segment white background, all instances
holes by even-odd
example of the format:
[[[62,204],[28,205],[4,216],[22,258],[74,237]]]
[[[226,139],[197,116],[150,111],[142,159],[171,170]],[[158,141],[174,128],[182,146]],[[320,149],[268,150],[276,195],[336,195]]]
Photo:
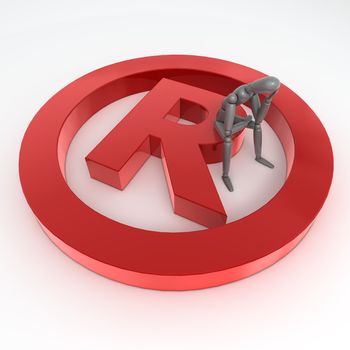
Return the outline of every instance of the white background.
[[[1,151],[0,302],[0,348],[5,349],[294,349],[350,349],[350,299],[349,148],[349,70],[350,4],[347,0],[329,1],[257,1],[154,1],[0,1],[0,83]],[[74,79],[96,68],[128,58],[167,53],[194,54],[222,58],[243,64],[278,77],[304,99],[314,110],[325,126],[332,141],[335,158],[335,171],[333,185],[327,201],[310,232],[297,248],[275,265],[245,280],[206,290],[186,292],[163,292],[139,289],[108,280],[85,269],[61,253],[41,231],[21,193],[17,169],[20,141],[28,124],[36,112],[50,96]]]

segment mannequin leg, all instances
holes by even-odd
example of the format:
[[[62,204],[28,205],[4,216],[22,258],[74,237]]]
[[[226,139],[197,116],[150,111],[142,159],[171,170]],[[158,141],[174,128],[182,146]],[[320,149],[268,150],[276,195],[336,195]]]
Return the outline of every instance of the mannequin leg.
[[[229,175],[230,166],[232,154],[232,142],[231,137],[225,137],[224,142],[224,146],[223,173],[222,177],[223,181],[230,192],[234,191],[233,190],[233,186],[230,178]]]
[[[261,153],[262,155],[262,131],[261,124],[259,123],[255,123],[254,132],[254,142],[255,156],[256,156],[255,160],[260,163],[270,168],[274,168],[274,165],[267,160],[263,158],[262,159]]]

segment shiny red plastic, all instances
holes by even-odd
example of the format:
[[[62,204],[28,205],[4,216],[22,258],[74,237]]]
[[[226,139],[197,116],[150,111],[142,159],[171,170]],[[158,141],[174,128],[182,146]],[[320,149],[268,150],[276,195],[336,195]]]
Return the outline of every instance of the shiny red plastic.
[[[121,190],[125,188],[151,154],[162,158],[170,195],[175,213],[208,227],[215,227],[226,223],[227,216],[216,189],[206,163],[218,162],[222,160],[223,148],[223,142],[213,127],[216,115],[223,101],[223,96],[209,91],[167,79],[162,79],[120,123],[105,137],[87,157],[90,175],[94,178]],[[233,155],[237,152],[242,144],[244,133],[240,133],[233,140]],[[175,122],[181,118],[196,123],[195,125],[182,125]]]
[[[231,223],[214,227],[201,231],[169,233],[143,230],[116,222],[94,211],[76,197],[66,184],[64,173],[64,162],[70,142],[83,123],[101,108],[116,100],[134,93],[151,90],[164,78],[214,93],[209,96],[226,95],[239,85],[264,77],[262,73],[240,65],[217,59],[193,56],[172,55],[141,58],[110,65],[83,76],[60,91],[45,104],[32,121],[23,139],[20,156],[20,177],[24,193],[31,208],[49,237],[68,255],[90,269],[107,277],[136,286],[167,290],[182,290],[203,288],[226,283],[248,276],[270,265],[288,253],[303,237],[311,225],[326,199],[331,183],[333,171],[333,159],[331,146],[326,132],[317,117],[304,101],[283,85],[274,100],[266,120],[278,135],[285,151],[288,166],[286,182],[281,190],[264,206],[250,215]]]

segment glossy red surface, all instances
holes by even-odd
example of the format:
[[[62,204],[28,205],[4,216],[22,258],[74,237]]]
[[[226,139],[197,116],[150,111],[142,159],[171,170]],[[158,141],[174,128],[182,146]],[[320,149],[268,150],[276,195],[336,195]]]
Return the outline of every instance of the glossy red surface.
[[[227,216],[216,189],[206,163],[222,161],[223,145],[222,140],[213,127],[217,112],[221,106],[224,96],[189,85],[166,79],[162,79],[136,106],[90,153],[87,157],[87,162],[91,177],[122,190],[124,189],[149,157],[153,154],[162,158],[173,208],[175,213],[208,227],[215,227],[226,223]],[[242,144],[244,133],[239,133],[233,140],[233,155],[237,152]],[[175,122],[180,118],[197,123],[194,125],[183,125]]]
[[[20,177],[24,193],[31,208],[50,238],[67,254],[85,266],[105,276],[130,284],[148,288],[182,290],[209,287],[243,278],[270,265],[286,254],[301,240],[316,217],[326,198],[331,184],[333,169],[333,159],[331,147],[327,134],[318,118],[303,100],[283,85],[273,101],[267,120],[280,139],[285,150],[288,166],[288,176],[282,189],[267,203],[257,211],[235,222],[201,231],[169,233],[148,231],[131,227],[114,221],[96,212],[79,200],[66,184],[64,176],[64,163],[69,144],[77,131],[87,119],[100,109],[113,101],[134,93],[150,90],[163,78],[186,84],[221,95],[226,95],[239,85],[260,78],[263,74],[249,68],[229,62],[205,57],[171,55],[141,58],[110,65],[83,76],[60,91],[45,104],[32,121],[23,139],[20,156]]]

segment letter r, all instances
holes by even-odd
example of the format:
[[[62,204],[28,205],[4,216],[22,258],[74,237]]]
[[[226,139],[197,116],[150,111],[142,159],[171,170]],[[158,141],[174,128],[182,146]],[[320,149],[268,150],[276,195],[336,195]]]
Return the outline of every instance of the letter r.
[[[90,152],[86,158],[89,171],[91,177],[121,190],[125,188],[145,162],[152,155],[161,157],[163,164],[174,212],[193,221],[208,227],[214,227],[226,223],[227,216],[206,164],[222,160],[222,141],[214,129],[214,123],[217,112],[223,100],[223,96],[215,93],[182,83],[162,78],[155,86],[99,144]],[[243,133],[234,138],[233,151],[237,152],[243,137]],[[175,122],[181,118],[197,123],[195,125],[182,125]]]

